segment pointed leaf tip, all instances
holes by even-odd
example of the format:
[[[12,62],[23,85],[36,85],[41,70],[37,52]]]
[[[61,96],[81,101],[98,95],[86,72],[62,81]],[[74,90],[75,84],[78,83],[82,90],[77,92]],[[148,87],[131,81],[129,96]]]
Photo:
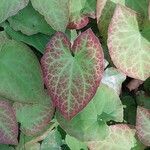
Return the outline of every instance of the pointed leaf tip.
[[[59,32],[54,35],[46,47],[46,51],[44,55],[41,60],[42,68],[44,76],[44,80],[47,87],[54,103],[66,119],[70,119],[74,116],[85,107],[94,95],[100,83],[102,77],[103,69],[103,51],[101,47],[100,43],[98,39],[94,34],[90,28],[84,32],[80,34],[74,42],[71,47],[71,43],[63,33]]]

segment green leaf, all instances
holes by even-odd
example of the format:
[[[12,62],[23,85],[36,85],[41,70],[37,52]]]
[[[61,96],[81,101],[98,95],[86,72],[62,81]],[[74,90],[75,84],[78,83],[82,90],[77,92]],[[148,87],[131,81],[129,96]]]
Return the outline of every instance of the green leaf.
[[[86,107],[76,116],[70,121],[65,120],[60,114],[58,111],[56,115],[58,122],[59,122],[61,127],[70,135],[73,136],[82,141],[85,141],[103,139],[108,135],[108,126],[106,125],[106,121],[115,120],[113,121],[122,122],[123,120],[123,107],[120,100],[118,95],[114,92],[115,91],[107,86],[108,85],[101,84],[96,93],[94,97]]]
[[[44,139],[41,145],[41,150],[57,150],[61,149],[62,141],[60,133],[56,130],[51,130],[53,131],[49,132],[48,136]]]
[[[135,125],[136,121],[136,110],[137,106],[135,102],[135,100],[130,96],[128,95],[123,97],[122,96],[121,100],[123,104],[124,106],[125,104],[124,111],[124,118],[127,122],[128,124]]]
[[[118,70],[112,67],[111,68],[107,68],[104,73],[102,80],[102,84],[103,83],[114,89],[116,93],[117,92],[119,94],[120,94],[123,81],[126,79],[126,76]]]
[[[55,105],[63,115],[65,118],[70,119],[73,117],[83,109],[93,97],[99,85],[100,81],[102,77],[103,69],[103,54],[102,49],[100,43],[98,39],[94,34],[90,28],[80,34],[74,42],[72,46],[70,42],[65,35],[61,32],[56,33],[50,41],[46,48],[46,52],[42,58],[41,62],[44,76],[44,80],[50,94]]]
[[[150,109],[150,96],[143,91],[138,91],[136,95],[136,101],[139,106],[143,106],[145,108]]]
[[[150,76],[150,48],[150,42],[144,38],[142,36],[139,31],[138,23],[137,18],[137,14],[133,11],[132,10],[127,8],[120,5],[118,5],[116,9],[110,25],[109,24],[108,41],[109,52],[113,62],[116,67],[128,76],[136,79],[145,80]]]
[[[135,148],[136,142],[136,140],[134,136],[135,136],[135,132],[134,130],[129,128],[127,125],[123,124],[119,124],[117,125],[113,125],[109,127],[110,131],[109,135],[105,140],[101,140],[97,141],[88,142],[89,149],[92,150],[105,150],[103,149],[110,150],[131,150],[134,146]]]
[[[3,45],[0,50],[0,95],[5,98],[9,99],[13,101],[23,102],[30,103],[39,103],[37,102],[43,103],[43,101],[41,101],[43,97],[44,89],[44,87],[42,79],[42,75],[39,63],[36,57],[29,47],[28,47],[22,43],[11,40],[8,39]]]
[[[150,78],[148,78],[144,83],[144,88],[147,93],[150,93]]]
[[[66,135],[66,139],[65,140],[67,145],[68,145],[71,150],[79,150],[83,149],[84,150],[88,150],[88,149],[85,143],[84,143],[80,141],[75,138],[68,135]]]
[[[31,136],[36,135],[46,127],[50,122],[53,116],[54,110],[53,106],[50,102],[50,98],[47,96],[44,97],[46,98],[42,100],[45,101],[47,100],[44,100],[47,99],[48,103],[44,105],[38,104],[24,104],[16,102],[14,103],[13,107],[14,107],[17,119],[17,121],[21,123],[21,128],[22,132],[26,134],[27,135]]]
[[[47,0],[31,0],[31,2],[33,6],[35,9],[36,10],[42,15],[43,15],[48,24],[55,30],[57,31],[61,31],[64,32],[68,24],[69,20],[69,8],[67,7],[69,7],[68,3],[69,5],[69,0],[49,0],[51,1]]]
[[[16,31],[20,31],[25,34],[27,35],[31,35],[41,32],[39,33],[43,33],[46,34],[51,35],[55,32],[47,23],[44,19],[44,17],[40,15],[37,11],[34,10],[30,2],[29,5],[22,10],[16,15],[8,19],[9,23],[10,23],[10,27],[11,27]]]
[[[10,146],[6,145],[4,145],[0,144],[0,149],[3,150],[14,150],[14,148]]]
[[[2,144],[6,144],[17,145],[18,143],[17,137],[18,135],[18,127],[16,119],[15,114],[11,106],[8,102],[4,101],[0,101],[0,143]]]
[[[146,109],[142,107],[138,107],[137,109],[136,128],[138,137],[141,141],[143,143],[147,146],[150,146],[150,139],[149,141],[150,137],[150,109]]]
[[[98,28],[100,32],[100,33],[102,36],[104,44],[107,44],[108,28],[114,12],[115,8],[117,3],[124,5],[125,5],[125,0],[98,0],[97,3],[97,9],[96,14],[97,18]]]
[[[18,11],[22,9],[27,6],[27,5],[29,1],[30,0],[12,0],[14,1],[10,0],[1,0],[0,5],[0,23],[4,22],[7,18],[14,15],[18,13]]]
[[[126,6],[129,7],[142,15],[142,16],[147,17],[148,17],[148,10],[149,0],[125,0]]]
[[[34,35],[29,36],[25,35],[20,32],[15,31],[8,25],[4,27],[5,32],[13,39],[17,41],[23,42],[32,46],[36,48],[39,52],[44,53],[45,47],[48,42],[50,38],[50,36],[39,33]]]

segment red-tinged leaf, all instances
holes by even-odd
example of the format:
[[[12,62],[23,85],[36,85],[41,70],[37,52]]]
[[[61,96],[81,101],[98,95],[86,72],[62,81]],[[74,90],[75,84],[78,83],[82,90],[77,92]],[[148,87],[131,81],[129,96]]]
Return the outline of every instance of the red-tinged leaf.
[[[21,123],[21,128],[22,132],[26,134],[27,135],[32,136],[37,134],[42,131],[42,130],[46,128],[46,127],[50,122],[53,116],[54,110],[53,106],[50,104],[45,105],[37,104],[24,104],[16,102],[13,106],[16,112],[17,121]]]
[[[146,145],[146,146],[150,146],[150,110],[148,109],[146,109],[142,107],[138,107],[137,109],[137,113],[136,126],[137,134],[142,143]]]
[[[0,101],[0,143],[3,144],[10,144],[15,145],[19,142],[17,140],[18,132],[18,128],[16,119],[15,114],[12,107],[11,106],[8,102],[4,101]]]
[[[103,52],[100,43],[98,39],[94,34],[91,29],[89,29],[79,35],[72,45],[72,47],[70,42],[64,34],[60,32],[56,33],[50,41],[47,46],[46,51],[41,61],[44,76],[44,80],[50,94],[55,105],[60,111],[66,119],[70,119],[83,109],[93,97],[100,83],[102,77],[103,69],[103,63],[104,61],[103,56]]]
[[[86,16],[79,16],[79,18],[72,18],[70,23],[69,23],[67,27],[70,29],[80,29],[86,26],[89,22],[89,18]]]
[[[145,80],[150,76],[150,42],[142,36],[140,32],[139,31],[139,24],[137,18],[138,17],[136,12],[126,7],[119,5],[117,5],[111,22],[109,26],[108,37],[108,46],[110,55],[113,62],[116,67],[128,76],[137,79],[144,81]]]

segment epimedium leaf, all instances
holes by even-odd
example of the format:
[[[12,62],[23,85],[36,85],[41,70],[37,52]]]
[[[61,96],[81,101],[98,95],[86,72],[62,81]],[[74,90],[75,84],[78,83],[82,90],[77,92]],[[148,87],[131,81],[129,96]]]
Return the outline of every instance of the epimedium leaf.
[[[18,137],[18,127],[14,111],[12,107],[8,102],[4,101],[0,101],[0,117],[1,115],[0,120],[0,143],[3,144],[9,144],[14,145],[18,144],[17,135]]]
[[[44,76],[44,80],[50,94],[55,105],[63,115],[66,119],[70,119],[73,117],[83,109],[93,97],[100,83],[102,77],[103,69],[103,61],[104,63],[103,52],[100,43],[98,39],[94,34],[91,29],[89,29],[83,32],[77,37],[72,46],[70,42],[65,35],[61,32],[56,33],[50,41],[47,46],[46,51],[41,61]]]
[[[16,150],[14,148],[8,145],[0,144],[0,149],[3,150]]]
[[[48,24],[55,30],[57,31],[61,31],[64,32],[68,24],[69,20],[69,0],[50,0],[52,1],[46,0],[31,0],[31,2],[33,6],[34,9],[38,11],[41,15],[43,15]]]
[[[43,103],[42,99],[44,94],[44,85],[42,79],[42,74],[41,70],[40,65],[36,57],[29,47],[24,44],[23,43],[8,39],[3,45],[0,50],[0,94],[1,96],[10,100],[15,101],[29,103]]]
[[[116,93],[117,91],[118,95],[120,94],[123,81],[126,79],[126,76],[121,72],[115,68],[111,67],[109,68],[107,68],[104,72],[103,78],[102,79],[102,83],[103,83],[114,89]]]
[[[97,0],[97,7],[96,12],[98,27],[99,30],[101,35],[102,35],[103,41],[106,45],[107,44],[108,28],[114,12],[116,5],[117,4],[125,5],[125,0]]]
[[[137,110],[136,125],[137,134],[142,143],[143,143],[147,146],[150,146],[150,109],[146,109],[142,107],[138,106]]]
[[[138,23],[137,18],[137,14],[132,10],[126,7],[119,5],[118,4],[116,8],[111,22],[109,26],[108,37],[108,46],[110,55],[113,62],[116,67],[128,76],[136,79],[145,80],[150,76],[150,47],[150,43],[147,39],[143,38],[139,31]]]
[[[85,143],[82,142],[71,136],[67,134],[65,139],[66,143],[69,147],[71,150],[79,150],[83,149],[84,150],[88,150],[88,149]]]
[[[23,9],[16,14],[16,15],[9,18],[8,17],[9,24],[10,22],[10,27],[11,27],[16,31],[20,31],[25,34],[27,35],[31,35],[39,33],[47,34],[50,35],[54,33],[55,31],[48,25],[43,16],[38,13],[38,12],[34,10],[30,2],[28,5],[28,6]]]
[[[7,18],[14,15],[18,13],[18,11],[22,9],[27,6],[27,5],[29,1],[30,0],[12,0],[14,1],[6,0],[1,0],[0,7],[0,23],[4,22]]]
[[[87,25],[89,21],[88,17],[83,15],[81,12],[81,11],[83,8],[86,2],[86,0],[71,0],[69,5],[70,7],[69,23],[67,27],[70,29],[80,29]]]
[[[61,146],[63,142],[62,141],[60,133],[56,130],[51,130],[53,131],[49,132],[48,136],[43,140],[41,146],[41,150],[48,150],[52,149],[53,150],[57,150],[61,149]]]
[[[103,139],[108,135],[108,127],[106,124],[107,121],[113,120],[118,122],[122,122],[123,120],[123,105],[122,105],[118,95],[113,89],[104,84],[101,84],[97,90],[97,91],[94,97],[84,109],[76,116],[70,121],[65,120],[58,111],[56,114],[56,117],[61,127],[70,135],[82,141],[90,141],[94,140]]]
[[[50,101],[50,99],[46,94],[45,98],[48,102],[47,103],[42,105],[40,104],[24,104],[16,102],[15,102],[13,106],[15,110],[17,121],[21,123],[21,129],[23,133],[29,136],[31,136],[36,135],[46,127],[50,122],[53,116],[54,110],[54,108]],[[45,101],[44,98],[43,101]]]
[[[135,130],[130,128],[129,127],[128,125],[124,124],[116,124],[118,125],[113,125],[109,127],[110,131],[109,136],[105,138],[107,139],[96,141],[88,142],[88,146],[90,150],[102,150],[106,149],[111,150],[109,149],[116,150],[129,150],[135,147],[136,145],[136,141],[137,143],[135,136]]]
[[[143,1],[139,0],[125,0],[125,2],[126,6],[127,6],[139,13],[143,16],[146,17],[148,17],[148,8],[149,0],[141,0]]]
[[[45,45],[48,43],[50,36],[43,34],[39,33],[34,35],[28,36],[18,31],[18,32],[14,30],[7,24],[4,28],[5,32],[13,39],[17,41],[26,43],[27,44],[32,46],[41,53],[43,54],[44,53]]]

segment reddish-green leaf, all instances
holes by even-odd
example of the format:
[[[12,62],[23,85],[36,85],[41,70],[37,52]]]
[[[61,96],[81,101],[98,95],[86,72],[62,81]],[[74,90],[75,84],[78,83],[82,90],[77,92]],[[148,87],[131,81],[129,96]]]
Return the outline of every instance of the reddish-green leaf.
[[[41,61],[44,75],[44,80],[47,87],[54,103],[66,119],[70,119],[74,116],[85,107],[94,95],[100,83],[103,71],[103,62],[104,62],[102,49],[100,43],[98,39],[94,34],[90,28],[77,37],[77,38],[72,45],[65,35],[63,33],[59,32],[53,37],[47,46],[46,51]]]
[[[18,132],[18,128],[16,119],[15,114],[11,106],[8,102],[4,101],[0,101],[0,143],[3,144],[10,144],[15,145],[19,142],[17,140]]]
[[[54,110],[54,109],[51,103],[48,103],[44,105],[38,104],[24,104],[16,102],[13,106],[14,106],[16,114],[17,120],[17,121],[21,123],[21,130],[27,135],[35,135],[44,129],[50,122],[53,116]],[[49,99],[47,96],[46,98],[49,100]]]
[[[124,73],[128,76],[136,79],[145,80],[150,76],[150,42],[146,39],[140,34],[139,29],[137,18],[137,14],[132,10],[126,7],[119,5],[117,5],[114,15],[111,22],[109,26],[108,37],[108,45],[111,58],[115,66]]]
[[[146,109],[142,107],[138,107],[137,112],[136,124],[137,134],[139,138],[142,142],[143,143],[147,146],[150,146],[150,110],[148,109]]]

